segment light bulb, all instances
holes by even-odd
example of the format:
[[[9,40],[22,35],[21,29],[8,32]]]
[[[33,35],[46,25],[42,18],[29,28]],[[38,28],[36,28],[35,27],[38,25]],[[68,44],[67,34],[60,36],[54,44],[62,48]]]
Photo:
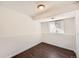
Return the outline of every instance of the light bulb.
[[[44,10],[45,6],[46,5],[41,4],[36,7],[39,8],[39,10]]]

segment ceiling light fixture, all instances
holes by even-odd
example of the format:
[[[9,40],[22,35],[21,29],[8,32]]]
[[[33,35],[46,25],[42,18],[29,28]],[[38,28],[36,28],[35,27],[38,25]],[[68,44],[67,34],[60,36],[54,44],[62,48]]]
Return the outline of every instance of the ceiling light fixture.
[[[40,9],[40,10],[44,10],[45,6],[46,5],[40,4],[36,7]]]

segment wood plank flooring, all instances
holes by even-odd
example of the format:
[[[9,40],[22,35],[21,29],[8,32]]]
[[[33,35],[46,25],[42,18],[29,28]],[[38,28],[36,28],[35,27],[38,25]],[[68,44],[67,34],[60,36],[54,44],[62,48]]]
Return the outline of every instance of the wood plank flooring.
[[[51,45],[43,42],[31,48],[30,49],[23,52],[17,55],[12,57],[13,58],[75,58],[76,56],[76,54],[74,53],[75,52],[67,49],[62,48],[52,45]]]

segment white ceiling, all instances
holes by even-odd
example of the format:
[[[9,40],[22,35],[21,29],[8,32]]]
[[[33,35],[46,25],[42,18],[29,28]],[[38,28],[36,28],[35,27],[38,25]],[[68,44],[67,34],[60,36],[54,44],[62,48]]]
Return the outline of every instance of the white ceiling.
[[[37,10],[36,6],[37,8],[37,5],[41,3],[46,5],[46,6],[45,10],[50,9],[48,8],[59,7],[67,5],[74,3],[73,1],[68,2],[70,1],[42,1],[44,2],[40,1],[12,1],[14,2],[10,1],[12,2],[8,1],[6,2],[0,2],[0,6],[6,7],[17,11],[28,15],[30,16],[41,13]]]

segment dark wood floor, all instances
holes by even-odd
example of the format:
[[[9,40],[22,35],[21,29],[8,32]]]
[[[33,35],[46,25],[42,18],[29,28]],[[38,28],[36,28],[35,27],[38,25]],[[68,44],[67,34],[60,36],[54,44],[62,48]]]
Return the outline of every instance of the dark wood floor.
[[[43,42],[35,46],[30,49],[23,52],[11,58],[75,58],[76,56],[74,52],[73,51],[62,48],[55,46],[45,43],[43,43]]]

